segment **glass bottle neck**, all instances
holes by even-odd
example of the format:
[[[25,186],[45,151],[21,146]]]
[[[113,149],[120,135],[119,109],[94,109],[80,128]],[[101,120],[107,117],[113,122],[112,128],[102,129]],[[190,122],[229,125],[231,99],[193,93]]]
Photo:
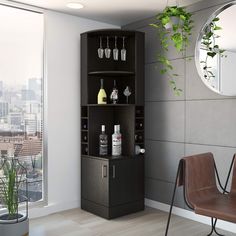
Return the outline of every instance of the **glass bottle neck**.
[[[100,82],[100,88],[103,89],[103,79],[101,79]]]

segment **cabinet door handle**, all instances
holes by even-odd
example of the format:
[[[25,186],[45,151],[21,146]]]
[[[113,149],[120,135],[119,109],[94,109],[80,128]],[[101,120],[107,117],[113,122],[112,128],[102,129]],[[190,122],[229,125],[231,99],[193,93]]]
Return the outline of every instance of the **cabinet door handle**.
[[[102,165],[102,178],[106,178],[107,176],[107,166],[106,165]]]
[[[111,170],[113,170],[112,175],[113,178],[116,178],[116,167],[117,166],[113,165],[113,169]]]

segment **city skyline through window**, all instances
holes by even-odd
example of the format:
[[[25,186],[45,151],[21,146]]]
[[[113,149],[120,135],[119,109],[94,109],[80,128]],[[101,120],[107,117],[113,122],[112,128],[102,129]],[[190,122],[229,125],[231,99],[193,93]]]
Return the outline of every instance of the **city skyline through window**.
[[[0,5],[0,157],[16,157],[27,169],[29,200],[31,202],[40,201],[43,197],[43,14],[7,6]]]

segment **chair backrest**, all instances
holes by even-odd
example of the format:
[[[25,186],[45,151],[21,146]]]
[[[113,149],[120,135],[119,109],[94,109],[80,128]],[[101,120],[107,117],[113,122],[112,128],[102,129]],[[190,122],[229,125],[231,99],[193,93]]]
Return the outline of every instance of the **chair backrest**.
[[[182,167],[183,181],[185,193],[185,197],[188,204],[193,208],[196,204],[198,202],[209,197],[213,193],[219,192],[218,191],[216,184],[215,170],[213,154],[211,153],[206,153],[182,158],[182,163],[183,163]]]
[[[233,173],[232,178],[231,191],[229,192],[236,194],[236,154],[234,154],[233,161]]]

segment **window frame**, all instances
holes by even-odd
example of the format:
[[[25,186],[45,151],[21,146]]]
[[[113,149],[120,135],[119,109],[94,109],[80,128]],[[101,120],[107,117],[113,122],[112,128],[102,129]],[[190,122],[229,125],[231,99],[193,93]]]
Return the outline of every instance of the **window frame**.
[[[48,205],[48,118],[47,120],[48,114],[48,100],[47,96],[48,92],[47,87],[48,89],[47,82],[47,76],[46,55],[46,49],[45,45],[46,41],[45,30],[46,32],[45,18],[44,13],[45,15],[45,10],[41,8],[32,6],[30,5],[13,2],[11,2],[4,0],[0,0],[0,6],[3,6],[15,8],[21,10],[28,11],[43,15],[43,37],[42,44],[43,42],[42,63],[42,81],[43,85],[42,98],[43,107],[42,111],[43,123],[43,140],[42,144],[43,164],[43,172],[42,195],[42,199],[36,202],[29,202],[29,209],[46,206]],[[7,211],[4,209],[0,209],[0,213]],[[18,208],[21,209],[21,207]]]

